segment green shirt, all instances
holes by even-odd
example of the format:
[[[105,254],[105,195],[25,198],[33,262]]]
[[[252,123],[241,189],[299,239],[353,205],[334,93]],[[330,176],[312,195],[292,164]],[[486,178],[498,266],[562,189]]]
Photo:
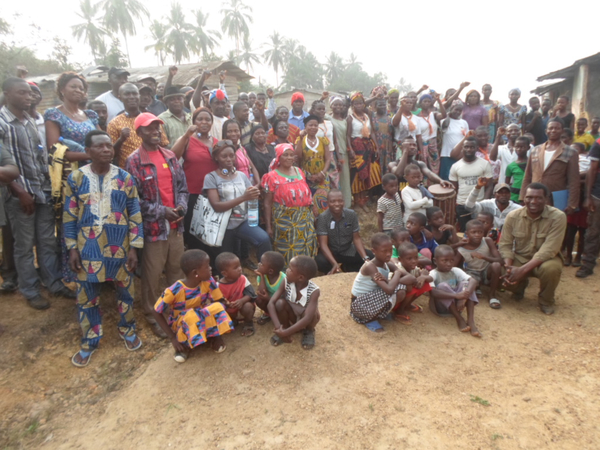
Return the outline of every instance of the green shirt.
[[[174,115],[169,111],[166,111],[158,116],[164,123],[164,129],[167,135],[168,140],[170,145],[169,147],[173,146],[178,139],[185,134],[187,130],[192,124],[192,113],[185,113],[185,120],[183,121],[179,118]]]
[[[281,284],[286,278],[286,274],[284,272],[280,272],[279,276],[275,283],[272,286],[270,283],[268,277],[265,277],[265,284],[267,292],[270,296],[274,295],[274,294],[277,290]],[[257,276],[257,284],[260,285],[261,281],[261,275]]]
[[[520,191],[522,184],[526,168],[527,162],[521,163],[514,161],[507,166],[505,174],[507,178],[512,178],[511,189],[511,201],[518,203],[519,201]]]

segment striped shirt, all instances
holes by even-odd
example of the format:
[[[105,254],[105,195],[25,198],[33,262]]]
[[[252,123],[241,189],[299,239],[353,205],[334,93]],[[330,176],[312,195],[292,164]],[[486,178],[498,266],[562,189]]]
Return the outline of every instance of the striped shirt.
[[[13,158],[19,171],[20,175],[16,182],[35,198],[35,202],[42,204],[46,203],[44,191],[50,191],[51,187],[48,170],[48,156],[42,145],[35,121],[26,113],[24,113],[25,120],[22,122],[4,105],[0,110],[0,139]]]
[[[384,195],[378,199],[377,206],[377,213],[383,213],[383,230],[391,230],[397,227],[405,227],[402,218],[402,204],[400,195],[396,192],[393,200]]]

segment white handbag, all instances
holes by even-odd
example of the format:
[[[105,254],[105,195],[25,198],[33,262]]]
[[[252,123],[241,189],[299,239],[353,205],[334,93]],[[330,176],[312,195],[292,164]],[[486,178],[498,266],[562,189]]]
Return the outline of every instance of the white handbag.
[[[190,227],[190,233],[205,244],[214,247],[220,247],[222,243],[227,227],[232,210],[221,212],[216,212],[213,208],[208,199],[200,194],[194,206],[192,219]]]

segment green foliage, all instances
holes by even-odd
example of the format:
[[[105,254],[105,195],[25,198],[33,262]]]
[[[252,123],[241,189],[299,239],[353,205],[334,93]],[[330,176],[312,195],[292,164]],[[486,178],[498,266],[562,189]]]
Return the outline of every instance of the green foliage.
[[[490,403],[486,400],[478,396],[472,395],[470,395],[470,400],[473,402],[478,403],[484,406],[490,406]]]
[[[72,26],[72,33],[75,38],[82,41],[90,46],[93,57],[97,64],[99,60],[105,52],[101,53],[106,47],[104,39],[109,33],[99,22],[98,16],[100,3],[92,4],[90,0],[82,0],[80,4],[80,12],[76,13],[85,22]]]
[[[226,7],[221,9],[221,13],[223,17],[221,24],[223,32],[234,39],[236,43],[236,50],[238,55],[240,51],[240,41],[249,39],[249,30],[248,23],[253,23],[253,19],[250,15],[252,8],[244,4],[242,0],[230,0]]]
[[[118,38],[113,37],[110,48],[109,47],[108,52],[105,47],[101,49],[102,56],[97,60],[99,65],[105,65],[111,67],[126,67],[128,63],[127,55],[122,52],[120,42]]]
[[[175,63],[179,64],[184,59],[189,59],[190,55],[194,48],[196,40],[194,32],[194,27],[185,20],[186,15],[179,3],[173,3],[167,20],[169,29],[166,40],[166,45],[173,57]]]
[[[135,20],[141,20],[145,17],[149,17],[149,14],[143,2],[139,0],[101,0],[101,6],[104,10],[103,22],[105,27],[109,32],[120,33],[123,35],[127,49],[128,47],[127,36],[136,34]],[[129,50],[127,50],[128,61],[130,66]]]

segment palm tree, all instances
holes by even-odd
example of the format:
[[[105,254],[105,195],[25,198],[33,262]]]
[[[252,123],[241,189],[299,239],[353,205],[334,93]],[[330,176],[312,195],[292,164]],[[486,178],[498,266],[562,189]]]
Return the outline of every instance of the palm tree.
[[[285,39],[283,47],[284,61],[287,65],[287,63],[294,58],[298,48],[298,41],[294,39]]]
[[[398,89],[401,94],[405,94],[414,90],[412,84],[406,82],[406,81],[403,77],[399,80],[399,84]]]
[[[228,61],[232,61],[234,64],[238,65],[239,63],[239,57],[236,51],[234,50],[230,50],[226,55],[225,59]]]
[[[270,37],[271,42],[269,43],[270,47],[263,55],[267,63],[275,70],[276,74],[276,85],[279,86],[279,68],[282,68],[284,63],[284,53],[283,49],[284,43],[284,39],[280,36],[278,32],[274,32]]]
[[[344,70],[344,64],[342,58],[336,53],[332,51],[327,60],[325,64],[326,69],[325,74],[328,80],[328,84],[332,84],[338,80],[342,74]]]
[[[249,40],[245,39],[243,45],[243,52],[239,56],[239,62],[246,64],[246,70],[249,74],[251,68],[253,67],[253,62],[260,63],[258,56],[252,52],[251,45]]]
[[[223,31],[229,36],[235,39],[236,45],[236,49],[238,56],[240,51],[240,39],[248,39],[249,31],[248,22],[253,24],[253,18],[248,13],[252,13],[252,8],[246,5],[240,0],[229,0],[229,3],[226,8],[221,9],[221,14],[223,14],[223,18],[221,24]]]
[[[102,6],[105,12],[103,20],[105,28],[109,31],[122,34],[125,41],[127,55],[129,66],[131,64],[128,47],[127,35],[135,35],[135,19],[142,20],[144,16],[149,17],[148,11],[144,5],[140,0],[102,0]]]
[[[212,30],[207,30],[206,23],[210,14],[205,14],[199,9],[194,12],[196,19],[196,26],[193,28],[196,36],[196,41],[195,46],[198,53],[204,57],[213,51],[214,47],[218,45],[217,37],[220,40],[221,36],[219,32]]]
[[[185,21],[185,13],[179,3],[173,3],[167,20],[168,24],[167,47],[173,54],[174,61],[177,65],[184,59],[190,59],[190,51],[194,51],[196,40],[194,33],[194,27]]]
[[[105,48],[104,41],[104,37],[108,35],[107,29],[97,25],[98,21],[96,17],[99,9],[100,3],[92,4],[90,0],[81,0],[80,5],[80,12],[75,14],[84,20],[85,22],[72,26],[72,33],[75,38],[79,40],[83,40],[84,43],[89,45],[94,59],[98,63],[99,56],[102,48]]]
[[[362,63],[359,62],[357,56],[352,53],[351,52],[349,59],[347,67],[356,67],[360,69],[362,69]]]
[[[168,50],[167,45],[167,26],[158,20],[155,19],[150,25],[150,29],[151,37],[154,41],[152,44],[145,47],[145,51],[153,49],[161,65],[164,66],[165,62],[166,54]]]

